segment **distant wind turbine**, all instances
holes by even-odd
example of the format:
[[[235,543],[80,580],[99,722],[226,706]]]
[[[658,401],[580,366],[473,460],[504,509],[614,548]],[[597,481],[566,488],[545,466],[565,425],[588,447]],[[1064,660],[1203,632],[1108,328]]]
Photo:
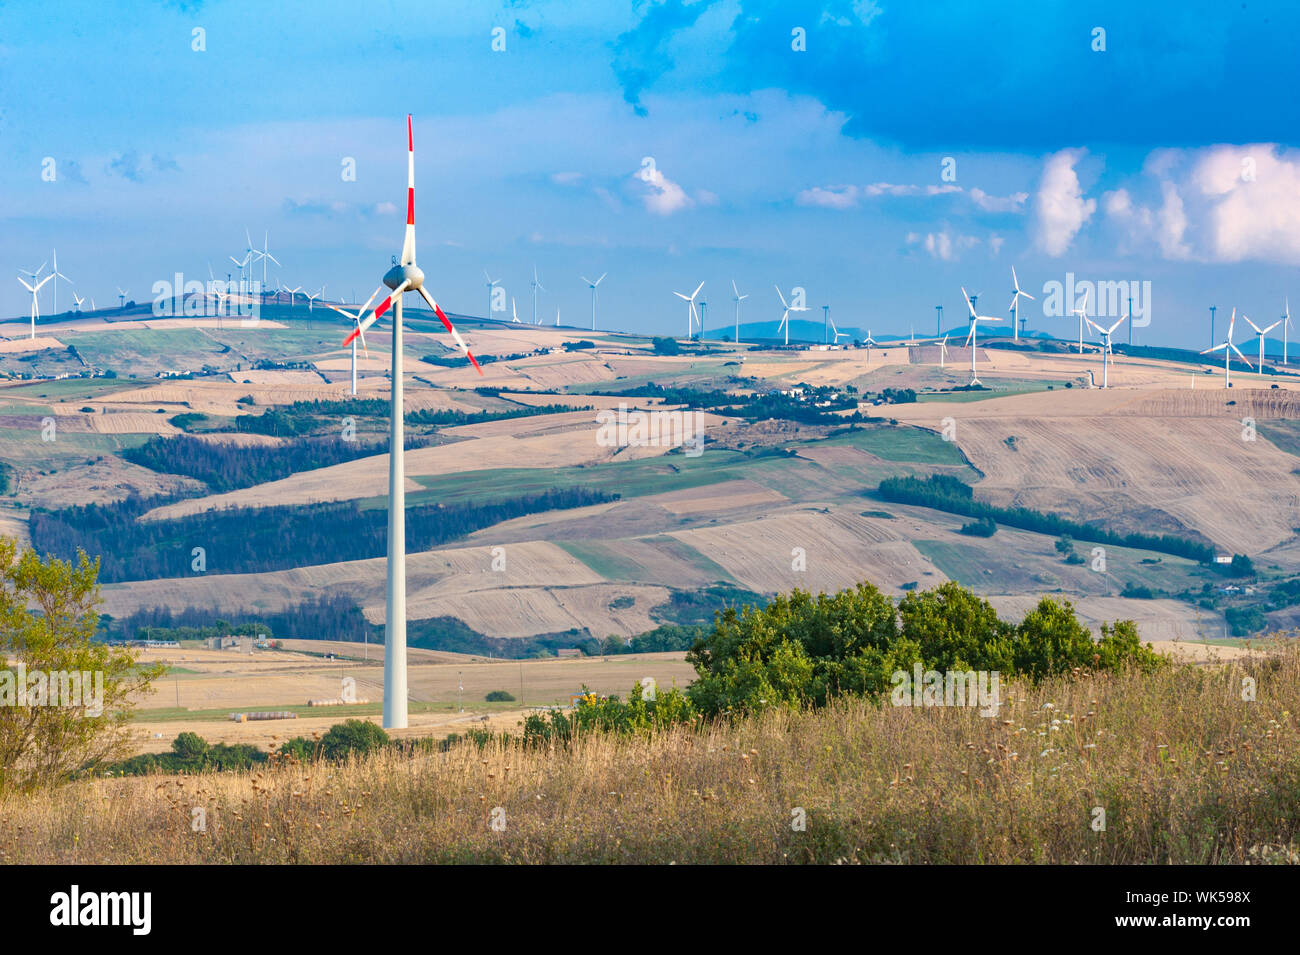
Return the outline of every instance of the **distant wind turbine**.
[[[693,330],[698,314],[696,308],[695,300],[705,283],[702,280],[694,292],[689,296],[679,292],[673,292],[673,294],[683,300],[688,302],[688,340],[693,337]],[[702,333],[702,321],[700,321],[701,335]]]
[[[792,306],[786,303],[783,294],[778,286],[774,286],[777,292],[784,310],[781,322],[778,328],[778,332],[784,330],[784,342],[788,347],[789,341],[789,315],[791,311],[808,311],[807,306]]]
[[[1030,295],[1022,290],[1019,285],[1015,270],[1013,265],[1012,269],[1013,281],[1013,298],[1011,302],[1010,309],[1012,314],[1013,330],[1013,341],[1018,341],[1019,321],[1018,306],[1018,302],[1021,297],[1034,300],[1034,296]]]
[[[1283,322],[1281,319],[1262,329],[1246,316],[1243,313],[1243,318],[1255,331],[1259,341],[1258,370],[1262,373],[1265,360],[1265,335]]]
[[[361,317],[369,307],[378,293],[378,289],[355,315],[331,304],[326,306],[353,321],[356,335],[351,342],[351,393],[354,397],[357,393],[357,339],[359,338],[363,349],[368,359],[368,353],[361,324]]]
[[[740,303],[750,296],[740,294],[733,278],[732,282],[733,286],[733,300],[735,307],[735,340],[738,345],[739,342],[739,325]]]
[[[1242,361],[1249,367],[1253,367],[1233,342],[1233,332],[1235,324],[1235,306],[1232,311],[1227,337],[1223,342],[1201,352],[1201,354],[1208,354],[1223,349],[1225,356],[1225,389],[1231,388],[1230,375],[1230,365],[1231,353],[1235,351]]]
[[[485,268],[484,273],[486,281],[488,293],[488,305],[485,317],[490,320],[492,316],[492,303],[495,288],[501,283],[491,277]]]
[[[33,286],[19,276],[18,281],[32,294],[31,317],[31,339],[36,338],[35,333],[36,321],[39,314],[38,299],[37,294],[40,288],[55,277],[52,273],[34,284]]]
[[[531,284],[533,299],[533,320],[534,324],[538,324],[538,292],[545,290],[540,281],[536,266],[534,266],[534,277]]]
[[[1079,319],[1079,337],[1078,348],[1081,356],[1083,352],[1083,346],[1084,324],[1087,319],[1087,315],[1086,311],[1089,294],[1091,290],[1090,287],[1085,287],[1085,293],[1082,307],[1072,309],[1072,313],[1076,315]]]
[[[592,331],[596,330],[597,287],[601,283],[608,273],[603,273],[600,277],[593,282],[584,276],[581,277],[591,290],[592,296]]]
[[[1089,319],[1088,324],[1099,334],[1102,344],[1101,348],[1103,360],[1103,383],[1102,388],[1108,388],[1108,357],[1113,354],[1111,343],[1111,336],[1122,323],[1130,317],[1127,312],[1123,317],[1108,328],[1104,328],[1096,323]]]
[[[968,320],[970,325],[966,342],[966,346],[971,349],[971,378],[970,385],[980,385],[981,383],[978,378],[976,366],[977,344],[977,335],[978,323],[982,321],[991,322],[1001,322],[1001,317],[980,316],[977,314],[973,303],[963,287],[962,292],[970,313]]]

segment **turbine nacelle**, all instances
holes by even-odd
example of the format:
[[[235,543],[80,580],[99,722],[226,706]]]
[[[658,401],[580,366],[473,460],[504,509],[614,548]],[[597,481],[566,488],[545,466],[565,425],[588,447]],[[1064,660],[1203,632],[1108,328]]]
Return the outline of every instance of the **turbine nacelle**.
[[[382,280],[384,285],[393,290],[404,283],[407,291],[417,291],[423,286],[425,275],[419,267],[412,263],[407,265],[395,265],[384,275]]]

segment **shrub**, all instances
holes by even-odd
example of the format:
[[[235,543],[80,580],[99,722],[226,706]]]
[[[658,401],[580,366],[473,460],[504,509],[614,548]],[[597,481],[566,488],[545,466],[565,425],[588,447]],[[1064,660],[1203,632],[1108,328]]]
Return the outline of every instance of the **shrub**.
[[[338,760],[352,754],[361,755],[378,750],[390,742],[390,736],[378,725],[360,719],[350,719],[343,723],[334,725],[320,740],[320,752],[323,757],[330,760]]]
[[[516,700],[515,696],[509,692],[504,690],[494,690],[486,693],[485,700],[488,702],[511,702]]]

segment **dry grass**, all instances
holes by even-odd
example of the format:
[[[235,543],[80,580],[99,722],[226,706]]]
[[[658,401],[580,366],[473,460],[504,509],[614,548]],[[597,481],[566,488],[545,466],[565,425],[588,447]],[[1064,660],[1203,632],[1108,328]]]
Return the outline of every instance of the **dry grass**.
[[[850,701],[819,713],[774,713],[731,725],[671,731],[645,738],[588,737],[568,748],[528,749],[517,743],[456,746],[446,753],[406,758],[392,753],[339,765],[284,766],[261,773],[84,781],[26,799],[0,802],[0,860],[6,863],[246,863],[585,862],[1237,863],[1293,858],[1300,831],[1300,745],[1293,706],[1300,697],[1300,652],[1293,646],[1265,657],[1213,667],[1175,666],[1155,675],[1081,677],[1003,693],[1012,699],[997,719],[959,708],[909,709]],[[1242,702],[1240,685],[1247,674],[1258,680],[1257,702]],[[191,831],[193,808],[206,810],[207,832]],[[806,810],[807,831],[793,831],[792,811]],[[1105,808],[1106,830],[1093,831],[1094,807]],[[504,810],[504,832],[490,826],[496,808]]]

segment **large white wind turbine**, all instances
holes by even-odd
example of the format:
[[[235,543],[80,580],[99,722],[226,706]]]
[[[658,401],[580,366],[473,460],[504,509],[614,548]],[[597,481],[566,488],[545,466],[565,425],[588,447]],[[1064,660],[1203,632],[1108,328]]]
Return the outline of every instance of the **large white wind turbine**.
[[[343,343],[348,345],[392,306],[394,312],[392,345],[387,558],[387,584],[383,722],[384,728],[403,728],[407,726],[407,705],[404,468],[402,295],[408,291],[417,292],[429,304],[463,353],[481,375],[482,371],[467,345],[424,286],[424,274],[416,263],[414,204],[414,159],[412,121],[408,113],[408,186],[406,226],[400,260],[383,277],[383,285],[392,290],[369,317],[360,322]]]
[[[1013,284],[1013,298],[1009,309],[1012,313],[1013,329],[1013,341],[1018,341],[1019,320],[1018,311],[1018,302],[1021,297],[1034,300],[1034,296],[1030,295],[1022,290],[1019,285],[1014,266],[1012,266]]]
[[[584,276],[581,277],[591,290],[592,296],[592,331],[596,331],[596,315],[597,293],[597,287],[608,273],[603,273],[600,277],[593,282]]]
[[[692,338],[694,326],[698,316],[695,304],[695,300],[699,293],[705,283],[702,280],[694,292],[689,296],[679,292],[673,292],[673,294],[688,303],[688,340]],[[702,335],[702,320],[700,326]]]
[[[51,274],[40,280],[34,285],[30,284],[19,276],[18,281],[32,294],[31,317],[31,339],[35,338],[36,321],[39,315],[38,300],[37,294],[40,288],[56,277]]]
[[[1108,357],[1113,354],[1111,343],[1111,336],[1122,323],[1129,318],[1128,313],[1108,328],[1104,328],[1088,318],[1088,323],[1099,335],[1102,343],[1103,371],[1103,388],[1108,388]]]
[[[774,286],[777,292],[784,310],[781,322],[778,328],[778,332],[784,330],[784,344],[788,346],[789,342],[789,315],[791,311],[806,311],[809,309],[805,306],[792,306],[786,303],[782,292],[778,286]]]
[[[1262,329],[1251,320],[1247,316],[1243,314],[1243,319],[1254,329],[1258,339],[1259,350],[1258,351],[1258,370],[1262,373],[1265,360],[1265,335],[1284,321],[1281,319]]]
[[[978,315],[970,298],[962,286],[962,293],[970,314],[968,318],[969,328],[966,345],[971,351],[971,378],[970,385],[980,385],[976,367],[977,343],[977,335],[978,323],[982,321],[989,322],[1001,322],[1001,317],[982,316]]]
[[[331,304],[326,306],[353,321],[356,337],[351,340],[351,393],[354,397],[357,393],[357,338],[359,338],[363,349],[368,358],[368,350],[366,346],[363,332],[361,328],[361,317],[369,307],[378,291],[354,314]]]
[[[1201,352],[1201,354],[1208,354],[1223,349],[1225,354],[1225,389],[1231,387],[1230,376],[1230,363],[1231,353],[1235,351],[1243,362],[1249,367],[1253,367],[1233,342],[1233,332],[1235,324],[1235,306],[1232,311],[1228,332],[1225,341]]]

